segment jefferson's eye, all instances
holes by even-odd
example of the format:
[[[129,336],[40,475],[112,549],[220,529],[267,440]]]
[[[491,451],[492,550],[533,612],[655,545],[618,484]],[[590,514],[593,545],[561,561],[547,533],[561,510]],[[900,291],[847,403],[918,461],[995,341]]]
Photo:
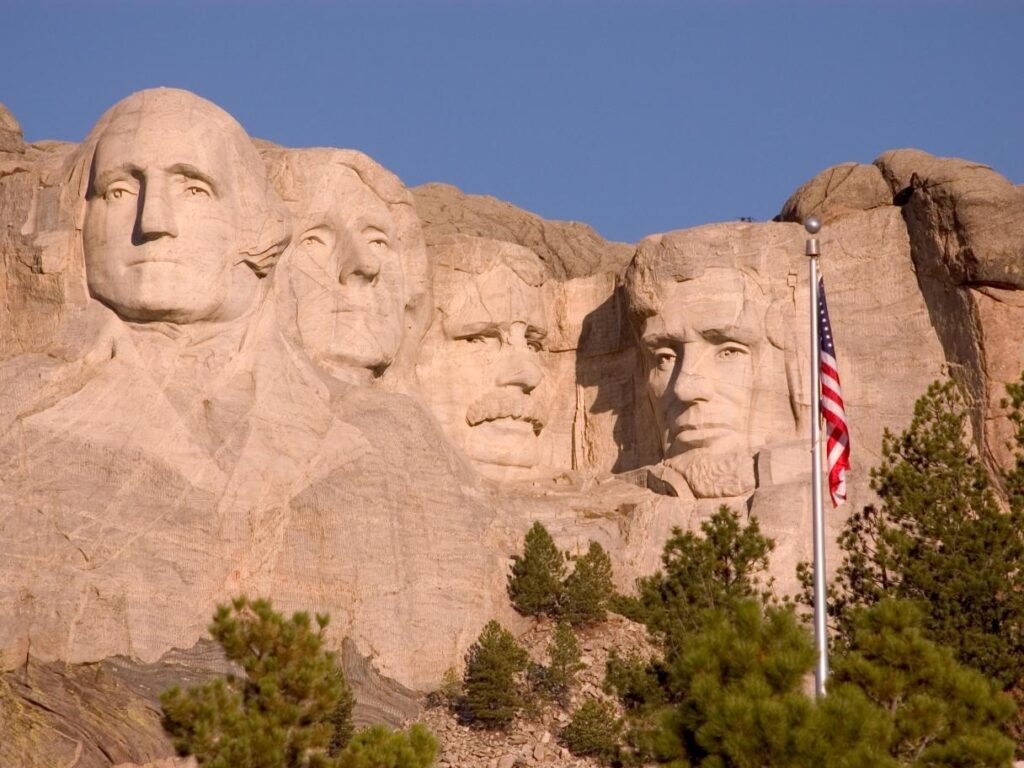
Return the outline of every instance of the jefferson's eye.
[[[731,345],[719,349],[717,353],[717,358],[725,360],[734,359],[749,354],[748,350],[744,347],[737,345]]]
[[[324,245],[324,241],[320,237],[313,235],[308,235],[303,238],[301,242],[303,246],[310,247],[318,245]]]

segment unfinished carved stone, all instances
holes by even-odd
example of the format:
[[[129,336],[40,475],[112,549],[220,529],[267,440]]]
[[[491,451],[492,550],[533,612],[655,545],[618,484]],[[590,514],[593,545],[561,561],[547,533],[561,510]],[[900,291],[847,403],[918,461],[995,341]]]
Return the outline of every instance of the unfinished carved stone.
[[[299,343],[316,363],[338,379],[359,384],[383,376],[397,359],[405,333],[410,333],[410,346],[418,343],[429,320],[429,266],[418,218],[408,191],[397,177],[359,151],[335,149],[267,150],[270,177],[292,213],[295,236],[284,260],[278,285],[283,316],[293,322]]]
[[[548,331],[542,288],[547,275],[541,261],[530,250],[506,242],[456,235],[435,248],[434,322],[419,355],[418,372],[425,398],[452,441],[462,449],[482,474],[500,480],[521,477],[536,469],[540,456],[540,437],[548,417],[550,392],[544,387],[545,373],[542,351]]]

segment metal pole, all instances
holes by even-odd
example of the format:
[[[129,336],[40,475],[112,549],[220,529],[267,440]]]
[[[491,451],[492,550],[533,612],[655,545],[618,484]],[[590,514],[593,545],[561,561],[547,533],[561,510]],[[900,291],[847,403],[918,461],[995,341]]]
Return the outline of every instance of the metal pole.
[[[809,258],[810,288],[811,374],[811,429],[813,552],[814,633],[817,658],[815,669],[815,692],[819,699],[826,695],[826,685],[829,672],[826,621],[826,601],[825,564],[823,514],[821,489],[822,483],[821,461],[820,356],[820,345],[818,321],[819,307],[819,293],[818,260],[820,249],[816,234],[821,230],[821,221],[815,217],[809,217],[804,223],[806,231],[813,236],[806,240],[806,254]]]

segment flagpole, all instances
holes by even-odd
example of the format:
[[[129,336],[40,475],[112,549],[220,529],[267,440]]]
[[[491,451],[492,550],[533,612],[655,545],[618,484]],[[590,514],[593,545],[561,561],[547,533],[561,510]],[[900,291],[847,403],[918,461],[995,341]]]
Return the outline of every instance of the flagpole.
[[[813,575],[814,631],[817,660],[815,668],[815,691],[818,699],[826,695],[826,684],[829,672],[827,651],[825,564],[823,514],[821,488],[822,484],[820,443],[821,439],[820,375],[821,369],[820,357],[821,353],[818,319],[819,311],[819,291],[818,260],[820,249],[817,234],[821,228],[821,221],[816,217],[808,217],[803,224],[811,237],[807,238],[805,252],[809,259],[810,286],[811,376],[811,435],[813,542]]]

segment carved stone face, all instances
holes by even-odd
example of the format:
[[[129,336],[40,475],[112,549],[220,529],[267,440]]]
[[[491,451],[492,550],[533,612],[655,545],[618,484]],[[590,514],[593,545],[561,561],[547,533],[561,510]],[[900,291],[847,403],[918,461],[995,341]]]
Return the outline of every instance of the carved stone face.
[[[445,281],[445,289],[437,295],[449,297],[435,316],[435,326],[420,354],[418,372],[428,401],[450,438],[464,450],[482,474],[499,479],[535,466],[539,459],[539,438],[548,415],[546,399],[540,387],[544,377],[540,354],[547,329],[540,285],[530,285],[506,264],[500,263],[479,275],[441,267],[435,275],[435,286]]]
[[[752,395],[759,356],[757,352],[764,339],[764,303],[751,300],[751,287],[742,273],[732,269],[709,269],[695,279],[682,282],[663,282],[659,287],[662,311],[646,320],[642,332],[642,341],[647,355],[649,388],[663,436],[666,459],[696,451],[708,454],[740,453],[748,450]]]
[[[256,283],[251,270],[240,262],[238,240],[239,209],[235,176],[230,165],[229,140],[212,120],[207,122],[201,108],[188,111],[157,107],[122,112],[113,119],[100,136],[93,160],[83,228],[84,253],[89,292],[125,319],[140,321],[162,320],[180,324],[205,320],[224,321],[240,316],[251,306]]]
[[[289,279],[295,300],[295,315],[302,344],[318,364],[342,379],[357,379],[362,375],[381,373],[394,359],[402,338],[405,288],[395,220],[386,204],[349,167],[325,163],[307,174],[303,182],[307,197],[294,209],[296,238],[292,249]]]

